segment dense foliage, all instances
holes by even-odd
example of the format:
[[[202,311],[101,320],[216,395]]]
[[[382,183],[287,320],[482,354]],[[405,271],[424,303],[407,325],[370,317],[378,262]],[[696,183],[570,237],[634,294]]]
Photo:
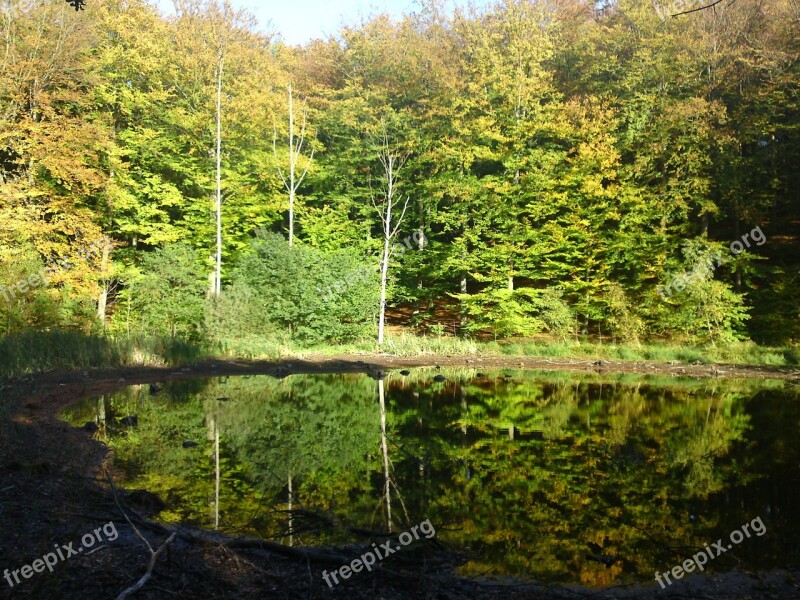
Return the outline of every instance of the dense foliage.
[[[628,0],[610,2],[506,0],[450,14],[435,0],[398,22],[380,14],[334,37],[293,48],[259,29],[250,17],[214,0],[181,0],[168,18],[142,0],[98,0],[77,13],[62,1],[7,1],[0,24],[6,50],[0,68],[0,265],[2,333],[59,326],[212,338],[251,335],[342,341],[369,333],[375,318],[378,258],[383,242],[379,215],[381,171],[375,132],[385,126],[387,142],[405,161],[396,178],[396,196],[409,200],[399,240],[419,231],[428,242],[392,256],[390,304],[404,303],[465,335],[515,336],[547,331],[564,339],[585,333],[636,342],[659,337],[713,341],[745,337],[778,343],[800,338],[800,263],[797,258],[800,158],[800,16],[790,0],[744,1],[663,21],[650,3]],[[667,298],[657,292],[662,287],[759,226],[767,241],[750,247]],[[215,151],[217,78],[221,71],[222,293],[216,298],[212,286],[216,248]],[[86,254],[51,276],[47,285],[23,285],[52,261],[75,254],[106,234],[114,241],[110,254]],[[260,231],[289,236],[289,199],[283,179],[294,155],[305,175],[293,201],[293,247]],[[294,92],[293,122],[307,126],[299,158],[289,150],[289,85]]]

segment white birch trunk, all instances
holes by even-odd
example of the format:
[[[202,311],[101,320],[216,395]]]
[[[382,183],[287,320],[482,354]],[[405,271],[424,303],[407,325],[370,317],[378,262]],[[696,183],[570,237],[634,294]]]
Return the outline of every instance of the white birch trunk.
[[[111,248],[109,239],[104,237],[102,251],[100,280],[101,289],[98,297],[97,316],[103,330],[106,325],[106,316],[109,287],[110,283],[108,277],[110,257]]]
[[[380,304],[378,335],[378,346],[382,345],[384,340],[386,297],[386,291],[388,275],[388,269],[390,254],[391,230],[391,218],[393,195],[393,158],[389,157],[388,161],[387,178],[387,193],[386,212],[384,220],[384,243],[383,256],[381,266],[381,281]]]
[[[288,172],[285,176],[279,165],[277,167],[278,173],[289,195],[289,235],[288,239],[289,247],[293,246],[294,235],[295,205],[297,191],[304,180],[313,160],[314,153],[313,146],[307,164],[301,175],[297,174],[299,161],[306,140],[307,112],[305,106],[303,107],[302,120],[299,133],[295,131],[295,122],[293,88],[290,83],[287,87],[288,91],[288,106],[289,118],[288,141],[289,163]],[[277,164],[278,159],[277,148],[277,126],[274,133],[273,148]]]
[[[386,185],[385,208],[378,208],[373,198],[373,203],[380,216],[383,225],[384,243],[381,266],[381,284],[378,332],[378,347],[384,343],[385,326],[386,292],[391,251],[391,242],[396,235],[402,223],[408,207],[409,199],[407,197],[396,226],[392,227],[392,212],[396,201],[395,198],[397,174],[404,164],[407,157],[398,155],[390,149],[387,131],[384,124],[382,135],[382,144],[378,154],[378,158],[384,170],[385,185]]]
[[[214,288],[214,296],[219,297],[221,290],[222,239],[222,221],[221,208],[222,204],[221,183],[221,122],[222,118],[221,111],[222,84],[224,60],[224,55],[221,54],[219,58],[217,83],[216,122],[216,236],[216,254]]]

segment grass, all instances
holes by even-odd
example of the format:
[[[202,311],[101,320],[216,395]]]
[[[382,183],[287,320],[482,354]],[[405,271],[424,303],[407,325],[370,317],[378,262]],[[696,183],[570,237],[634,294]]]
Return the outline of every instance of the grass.
[[[208,356],[208,350],[199,345],[179,339],[164,337],[116,338],[107,336],[86,334],[70,330],[54,330],[45,332],[31,331],[10,334],[0,338],[0,377],[5,378],[19,377],[47,371],[77,371],[95,368],[108,368],[137,365],[172,365],[192,363]]]
[[[383,347],[379,349],[373,341],[366,349],[373,351],[393,354],[399,356],[442,355],[471,355],[479,353],[479,344],[471,340],[445,336],[419,336],[408,334],[386,336]]]
[[[754,366],[792,366],[800,364],[800,349],[788,347],[770,347],[760,346],[752,342],[738,342],[726,345],[690,346],[671,344],[618,345],[587,342],[514,342],[512,343],[489,343],[482,349],[502,354],[517,356],[573,358],[578,359],[598,358],[613,360],[669,362],[699,362],[703,364],[720,363]]]
[[[329,355],[366,353],[389,354],[402,357],[444,355],[451,356],[492,355],[543,358],[600,359],[610,360],[699,363],[705,364],[720,363],[753,366],[800,366],[800,348],[760,346],[752,342],[740,342],[724,345],[692,346],[666,343],[634,345],[549,340],[490,342],[483,342],[446,335],[416,335],[409,333],[387,335],[383,346],[379,347],[373,339],[341,344],[320,344],[304,346],[290,340],[270,340],[258,337],[230,340],[218,348],[219,356],[252,359],[268,359],[293,358],[311,354]]]
[[[251,360],[273,360],[298,356],[303,351],[295,344],[287,339],[279,340],[252,335],[233,338],[226,338],[213,345],[213,352],[216,358],[241,358]]]
[[[768,347],[749,342],[700,347],[669,344],[624,345],[550,340],[530,340],[495,342],[480,342],[443,335],[423,336],[406,333],[387,335],[384,346],[378,347],[374,340],[337,345],[327,344],[304,347],[287,339],[277,340],[252,335],[222,340],[214,344],[200,344],[167,337],[144,337],[132,338],[85,334],[70,330],[56,330],[45,332],[32,331],[10,334],[0,338],[0,379],[11,379],[48,371],[78,371],[129,366],[182,365],[194,363],[206,358],[278,359],[302,357],[311,353],[326,355],[353,353],[384,353],[400,356],[457,356],[498,355],[546,358],[597,359],[632,361],[726,363],[744,366],[800,366],[800,347]],[[0,423],[9,409],[7,403],[0,400]]]
[[[729,363],[739,365],[795,366],[800,364],[800,347],[767,347],[748,342],[702,347],[670,344],[622,345],[580,341],[526,340],[498,342],[481,342],[444,335],[420,336],[407,333],[388,335],[382,348],[371,340],[338,345],[328,344],[304,347],[287,339],[280,340],[251,336],[222,340],[215,344],[198,344],[168,337],[145,337],[131,338],[84,334],[69,330],[55,330],[47,332],[32,331],[12,334],[0,338],[0,378],[11,378],[52,370],[70,371],[140,365],[167,365],[190,364],[206,358],[278,359],[300,357],[313,353],[327,355],[346,353],[384,353],[400,356],[419,356],[432,355],[467,356],[481,354],[551,358],[594,359],[667,362]]]
[[[602,359],[609,360],[698,363],[704,364],[721,363],[752,366],[791,366],[800,365],[800,347],[772,347],[760,346],[752,342],[740,342],[724,345],[692,346],[666,343],[637,345],[611,344],[584,341],[530,340],[495,342],[481,342],[449,336],[422,336],[404,333],[387,336],[383,347],[378,347],[374,340],[338,345],[318,345],[304,348],[294,347],[292,351],[293,355],[312,353],[327,355],[343,353],[384,353],[400,356],[446,355],[453,356],[481,355],[524,356],[538,358]]]

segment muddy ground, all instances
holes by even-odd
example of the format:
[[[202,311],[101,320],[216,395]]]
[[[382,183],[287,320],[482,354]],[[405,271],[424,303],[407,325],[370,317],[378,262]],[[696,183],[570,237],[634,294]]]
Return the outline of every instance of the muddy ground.
[[[465,578],[455,575],[460,556],[438,544],[406,548],[401,556],[388,558],[370,573],[360,574],[330,589],[321,576],[323,569],[332,570],[364,553],[364,547],[288,549],[273,543],[228,538],[186,528],[169,531],[147,518],[147,508],[124,490],[110,487],[106,473],[113,473],[113,456],[89,433],[60,421],[57,414],[70,402],[122,388],[126,385],[221,375],[360,372],[428,365],[544,369],[671,374],[676,376],[780,378],[800,381],[800,369],[593,361],[528,359],[515,357],[475,357],[429,356],[405,358],[378,355],[346,355],[277,362],[209,361],[184,368],[127,368],[75,373],[46,373],[1,385],[2,405],[10,406],[10,413],[0,419],[0,571],[7,569],[13,585],[0,573],[0,598],[69,598],[114,599],[146,574],[152,555],[126,519],[130,520],[156,551],[173,532],[178,534],[157,558],[151,577],[130,598],[223,599],[268,598],[419,599],[514,599],[611,598],[800,599],[800,569],[693,576],[668,587],[620,587],[601,590],[540,585],[535,582]],[[49,570],[14,581],[12,572],[59,547],[75,541],[112,520],[120,536],[114,541],[68,558]]]

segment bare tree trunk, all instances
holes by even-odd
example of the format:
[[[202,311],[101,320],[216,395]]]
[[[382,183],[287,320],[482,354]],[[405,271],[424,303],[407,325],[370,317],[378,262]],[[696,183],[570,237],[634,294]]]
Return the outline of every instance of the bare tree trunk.
[[[299,133],[295,133],[295,122],[293,92],[293,86],[288,84],[288,101],[289,123],[288,139],[289,161],[289,171],[286,177],[279,165],[277,169],[280,177],[289,194],[289,235],[288,239],[289,247],[293,246],[294,233],[295,207],[296,193],[306,176],[314,154],[313,146],[311,151],[308,164],[302,174],[298,178],[297,171],[298,163],[306,139],[307,113],[305,105],[303,107],[302,122]],[[277,127],[275,127],[273,143],[273,148],[277,164]]]
[[[422,199],[418,203],[419,219],[418,234],[419,238],[418,245],[418,251],[423,252],[424,250],[425,239],[424,230],[424,207]],[[421,294],[424,287],[423,277],[420,275],[417,282],[417,287]],[[418,296],[416,304],[416,312],[418,313],[420,309],[421,303]]]
[[[460,281],[460,294],[467,294],[467,278],[466,274],[463,274]],[[460,325],[463,329],[467,324],[467,316],[466,311],[462,309],[462,312],[460,318]]]
[[[389,197],[387,200],[386,214],[384,226],[384,245],[381,266],[381,279],[380,308],[378,334],[378,346],[382,345],[384,340],[385,319],[386,297],[386,291],[388,275],[388,267],[390,255],[391,225],[391,214],[392,204],[390,191]]]
[[[222,221],[221,208],[222,204],[221,181],[221,122],[222,118],[221,111],[222,84],[224,60],[224,55],[220,53],[218,66],[216,116],[216,267],[214,285],[214,295],[219,297],[221,290],[222,237]]]
[[[289,149],[290,153],[289,186],[289,236],[288,241],[290,249],[293,245],[294,229],[294,205],[296,189],[295,182],[295,172],[296,156],[294,150],[294,125],[293,92],[291,83],[288,87],[289,128]]]
[[[102,282],[100,291],[98,297],[97,318],[100,323],[102,328],[105,329],[106,321],[106,315],[108,294],[109,290],[107,282]]]
[[[407,157],[398,155],[389,146],[388,131],[383,123],[381,146],[378,153],[378,158],[384,170],[385,194],[386,207],[379,210],[373,198],[373,204],[378,211],[383,224],[384,232],[384,244],[381,268],[381,285],[378,333],[378,346],[382,345],[384,340],[386,297],[386,292],[391,244],[392,239],[396,236],[405,216],[410,198],[407,197],[401,214],[397,221],[396,227],[392,228],[392,211],[396,202],[395,198],[397,175]]]

